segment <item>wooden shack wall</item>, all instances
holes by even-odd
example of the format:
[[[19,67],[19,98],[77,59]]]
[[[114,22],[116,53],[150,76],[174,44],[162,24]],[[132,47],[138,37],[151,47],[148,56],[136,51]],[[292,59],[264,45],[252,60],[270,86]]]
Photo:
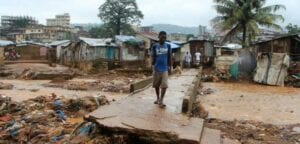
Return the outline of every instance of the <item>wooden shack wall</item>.
[[[190,44],[190,52],[192,56],[192,63],[196,62],[195,61],[195,53],[197,52],[201,52],[199,53],[204,54],[205,50],[204,52],[205,41],[191,41]]]
[[[46,55],[41,55],[41,48],[44,46],[35,45],[27,44],[29,45],[20,46],[16,47],[17,52],[19,53],[21,57],[18,59],[23,60],[45,60],[47,59]]]
[[[285,53],[289,54],[290,53],[291,43],[291,38],[281,38],[283,39],[278,39],[262,43],[260,43],[255,46],[256,48],[256,52],[259,53]]]

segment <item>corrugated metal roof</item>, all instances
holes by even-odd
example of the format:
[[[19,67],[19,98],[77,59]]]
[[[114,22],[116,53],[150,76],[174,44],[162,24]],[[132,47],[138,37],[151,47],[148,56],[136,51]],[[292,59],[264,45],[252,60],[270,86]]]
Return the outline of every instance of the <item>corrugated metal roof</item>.
[[[133,36],[120,35],[116,35],[118,36],[115,36],[116,41],[126,42],[127,41],[134,41],[140,42],[144,41]]]
[[[176,49],[180,48],[180,46],[174,43],[170,42],[165,42],[171,46],[171,49]]]
[[[35,45],[44,46],[42,47],[47,47],[47,45],[43,43],[40,43],[32,41],[23,41],[19,43],[18,42],[16,46],[18,47],[21,46],[25,46],[30,44]]]
[[[92,46],[96,47],[99,46],[115,46],[115,44],[111,42],[113,40],[110,38],[105,39],[101,39],[87,38],[81,37],[79,38],[82,42],[83,41],[89,45]]]
[[[59,41],[54,41],[49,44],[51,46],[64,46],[64,47],[69,45],[71,43],[70,40],[61,40]]]
[[[288,37],[295,38],[300,38],[300,33],[298,34],[285,34],[275,37],[272,38],[267,40],[259,41],[252,44],[258,44],[267,42],[280,39],[285,38],[290,38]]]
[[[6,46],[16,44],[11,41],[4,40],[0,40],[0,46]]]
[[[222,46],[216,46],[214,47],[227,49],[235,50],[242,49],[242,45],[233,43],[229,43],[227,44],[226,44]]]

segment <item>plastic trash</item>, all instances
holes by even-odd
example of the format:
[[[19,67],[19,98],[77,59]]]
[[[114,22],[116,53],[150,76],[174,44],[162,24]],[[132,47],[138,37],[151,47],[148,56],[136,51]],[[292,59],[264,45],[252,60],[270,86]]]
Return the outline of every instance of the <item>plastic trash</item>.
[[[64,135],[59,135],[61,136],[55,136],[51,137],[51,142],[57,142],[63,139],[64,137]]]
[[[63,104],[60,100],[56,100],[52,103],[53,107],[57,108],[61,108],[63,105]]]
[[[63,111],[61,110],[57,110],[55,111],[56,113],[58,118],[62,120],[66,120],[66,117]]]

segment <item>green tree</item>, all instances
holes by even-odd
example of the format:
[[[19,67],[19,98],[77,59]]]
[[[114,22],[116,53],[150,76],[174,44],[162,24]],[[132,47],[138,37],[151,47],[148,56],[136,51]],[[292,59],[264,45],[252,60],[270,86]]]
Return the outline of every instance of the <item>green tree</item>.
[[[192,34],[188,34],[187,36],[187,40],[188,42],[190,38],[194,38],[196,37]]]
[[[107,0],[104,4],[99,7],[99,17],[105,24],[105,28],[108,28],[109,30],[113,30],[113,35],[128,34],[132,33],[133,31],[132,27],[129,25],[132,24],[140,23],[140,20],[143,19],[143,15],[141,11],[138,8],[137,4],[135,0]]]
[[[293,34],[295,34],[300,33],[300,27],[298,25],[294,25],[290,23],[291,24],[289,24],[285,27],[287,31],[288,29],[288,33]]]
[[[102,25],[99,27],[94,27],[89,30],[89,32],[93,38],[109,38],[114,36],[113,31],[114,30],[110,28],[105,24],[103,25]]]
[[[13,19],[12,24],[11,26],[15,28],[25,28],[30,25],[30,20],[26,19],[16,19],[18,20],[14,20]]]
[[[243,46],[247,46],[256,35],[259,31],[260,26],[277,29],[282,29],[276,22],[280,20],[284,21],[283,15],[275,14],[275,12],[281,9],[285,9],[285,6],[281,5],[275,5],[265,6],[267,0],[214,0],[215,4],[216,2],[215,9],[219,15],[214,18],[212,22],[215,27],[220,27],[224,30],[231,29],[231,34],[236,34],[242,32],[243,36],[242,37],[242,42]],[[246,40],[248,36],[248,41]]]

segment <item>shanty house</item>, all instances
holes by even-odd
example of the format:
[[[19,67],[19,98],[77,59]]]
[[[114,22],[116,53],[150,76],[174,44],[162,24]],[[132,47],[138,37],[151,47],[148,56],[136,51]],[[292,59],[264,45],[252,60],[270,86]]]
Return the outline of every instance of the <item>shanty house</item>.
[[[117,35],[119,36],[115,36],[115,41],[117,45],[120,49],[120,57],[119,61],[120,61],[122,67],[129,68],[145,67],[145,54],[146,52],[145,45],[144,41],[133,36]]]
[[[113,42],[112,44],[112,39],[100,39],[86,38],[80,37],[80,41],[79,48],[80,46],[79,53],[79,61],[91,61],[100,59],[109,60],[118,60],[119,58],[119,51],[115,44]]]
[[[36,43],[28,41],[20,43],[17,44],[15,49],[19,56],[18,59],[21,60],[39,60],[37,61],[43,60],[47,60],[47,53],[48,47],[45,45],[40,43]]]
[[[195,55],[196,52],[200,52],[201,54],[201,62],[199,63],[213,63],[214,53],[215,55],[214,43],[213,41],[205,40],[190,40],[189,43],[190,48],[190,52],[192,56],[192,63],[195,63],[196,58]]]
[[[63,53],[63,49],[71,45],[71,41],[69,40],[62,40],[58,41],[54,41],[48,44],[48,45],[51,49],[55,51],[55,57],[56,61],[58,61],[62,63],[61,60]]]
[[[290,74],[300,73],[300,38],[298,34],[292,34],[290,35],[283,35],[272,39],[259,42],[253,44],[252,47],[253,51],[256,53],[258,64],[256,72],[254,79],[256,82],[261,83],[272,85],[284,85],[285,78],[288,74],[288,69],[290,69]]]
[[[100,69],[108,70],[108,66],[107,61],[112,61],[119,60],[119,50],[117,46],[113,43],[112,44],[112,39],[99,39],[87,38],[79,37],[80,41],[77,43],[69,47],[69,54],[74,57],[73,62],[77,64],[79,68],[85,71],[89,71],[96,65],[100,65],[101,62],[101,67],[98,68]]]
[[[300,62],[300,36],[297,34],[292,34],[290,35],[285,35],[273,38],[273,39],[268,40],[254,43],[252,46],[252,47],[256,53],[256,54],[263,53],[285,53],[289,55],[291,59],[291,61],[298,62]]]
[[[4,40],[0,40],[0,65],[3,65],[4,63],[5,58],[6,60],[5,55],[5,49],[7,49],[11,47],[15,47],[15,44],[13,42]]]

